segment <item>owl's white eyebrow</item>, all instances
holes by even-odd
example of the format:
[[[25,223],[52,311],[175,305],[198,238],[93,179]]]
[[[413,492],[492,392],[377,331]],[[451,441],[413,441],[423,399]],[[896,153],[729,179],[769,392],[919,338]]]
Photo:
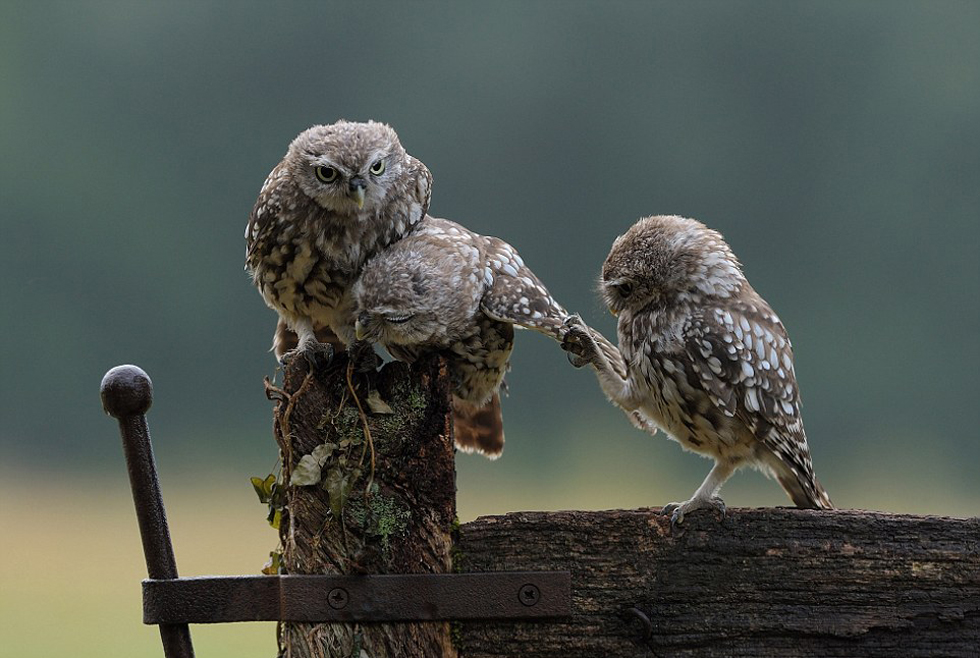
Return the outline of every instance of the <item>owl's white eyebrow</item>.
[[[385,150],[379,150],[372,152],[367,160],[362,170],[368,170],[373,164],[379,160],[384,158],[387,154]]]
[[[328,166],[333,168],[342,173],[346,174],[350,173],[348,169],[334,162],[322,155],[315,155],[311,154],[310,161],[313,166]]]

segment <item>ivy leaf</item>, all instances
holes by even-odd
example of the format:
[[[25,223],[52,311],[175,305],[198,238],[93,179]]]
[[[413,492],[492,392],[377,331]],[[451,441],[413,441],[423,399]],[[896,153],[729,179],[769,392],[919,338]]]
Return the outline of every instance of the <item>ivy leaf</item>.
[[[279,574],[282,567],[282,554],[276,551],[274,551],[269,553],[270,559],[266,563],[260,572],[266,575],[275,575]]]
[[[270,526],[277,530],[280,528],[282,512],[281,508],[274,507],[270,505],[267,520]]]
[[[293,469],[290,478],[290,486],[307,486],[319,484],[322,476],[322,467],[336,449],[336,444],[328,443],[316,446],[311,453],[302,457],[300,461]]]
[[[323,488],[327,491],[331,510],[335,518],[340,518],[351,488],[351,482],[349,477],[340,467],[334,467],[328,471],[324,479]]]
[[[394,414],[394,411],[390,405],[381,398],[379,392],[376,390],[371,390],[367,397],[366,401],[369,408],[372,413],[386,415]]]
[[[293,468],[290,479],[290,486],[307,486],[317,484],[321,478],[321,466],[312,455],[306,455],[301,458],[299,463]]]
[[[256,477],[251,477],[250,480],[255,491],[261,503],[267,504],[272,500],[276,476],[271,473],[267,478],[263,479]]]

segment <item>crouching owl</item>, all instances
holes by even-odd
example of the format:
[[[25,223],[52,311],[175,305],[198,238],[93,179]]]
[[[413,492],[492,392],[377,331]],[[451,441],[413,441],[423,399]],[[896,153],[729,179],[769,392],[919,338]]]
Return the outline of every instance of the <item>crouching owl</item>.
[[[798,507],[832,509],[831,500],[814,475],[800,411],[800,401],[789,338],[777,315],[745,279],[739,262],[719,233],[694,220],[675,216],[656,216],[641,219],[614,242],[602,268],[600,291],[610,311],[618,317],[618,342],[628,372],[621,377],[594,340],[594,333],[574,315],[566,322],[565,346],[579,363],[590,362],[607,397],[629,414],[640,417],[652,431],[659,427],[683,447],[716,460],[713,468],[690,500],[665,506],[674,523],[682,522],[685,514],[700,508],[714,508],[724,513],[724,504],[716,494],[735,469],[748,464],[775,478]]]
[[[354,341],[354,318],[351,288],[364,263],[373,255],[406,235],[425,217],[430,199],[431,175],[423,163],[407,154],[393,128],[381,123],[339,121],[333,124],[313,126],[294,139],[282,161],[272,170],[262,188],[246,227],[246,267],[265,302],[280,315],[273,347],[280,358],[298,340],[298,349],[308,354],[321,347],[316,335],[327,341],[334,333],[343,346]]]
[[[503,449],[504,439],[499,392],[514,347],[514,326],[533,329],[559,340],[567,313],[509,244],[497,238],[479,235],[453,222],[429,217],[415,232],[369,259],[353,289],[357,338],[381,344],[396,359],[413,363],[422,353],[439,352],[446,356],[456,384],[453,398],[455,439],[458,449],[496,458]],[[617,363],[618,351],[599,336],[597,347],[613,363]]]

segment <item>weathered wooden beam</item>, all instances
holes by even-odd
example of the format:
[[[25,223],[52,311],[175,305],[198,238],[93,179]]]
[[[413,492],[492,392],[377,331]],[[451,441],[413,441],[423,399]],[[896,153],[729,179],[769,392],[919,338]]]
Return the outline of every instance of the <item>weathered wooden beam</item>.
[[[452,536],[455,520],[455,469],[451,426],[450,381],[444,361],[433,357],[410,366],[392,362],[377,372],[360,373],[348,368],[347,356],[340,353],[331,365],[311,373],[304,359],[294,359],[285,370],[283,388],[268,387],[269,396],[275,399],[275,435],[281,451],[284,494],[280,532],[283,571],[288,574],[447,573],[452,571]],[[280,655],[296,658],[367,655],[376,658],[415,656],[455,656],[449,621],[410,623],[281,623],[279,638]],[[298,484],[295,477],[305,468],[308,483],[311,471],[302,459],[318,450],[323,460],[312,483]],[[331,606],[346,604],[345,592],[330,597]]]
[[[572,571],[572,619],[546,624],[463,622],[460,655],[466,658],[510,657],[535,658],[591,658],[597,656],[900,656],[904,657],[973,656],[980,654],[980,518],[963,519],[853,511],[820,512],[778,508],[730,510],[724,522],[702,512],[686,518],[683,534],[671,534],[669,521],[655,509],[596,512],[525,512],[483,517],[461,526],[458,550],[464,571],[547,569]],[[645,638],[643,616],[650,620],[649,636]]]

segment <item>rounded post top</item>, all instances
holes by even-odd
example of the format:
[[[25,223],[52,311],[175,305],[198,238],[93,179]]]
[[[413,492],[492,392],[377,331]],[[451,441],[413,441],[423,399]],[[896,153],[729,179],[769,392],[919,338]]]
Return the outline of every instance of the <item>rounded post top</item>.
[[[152,383],[146,372],[134,365],[120,365],[111,369],[104,375],[101,385],[101,396],[105,412],[117,419],[144,414],[148,411],[152,403]]]

